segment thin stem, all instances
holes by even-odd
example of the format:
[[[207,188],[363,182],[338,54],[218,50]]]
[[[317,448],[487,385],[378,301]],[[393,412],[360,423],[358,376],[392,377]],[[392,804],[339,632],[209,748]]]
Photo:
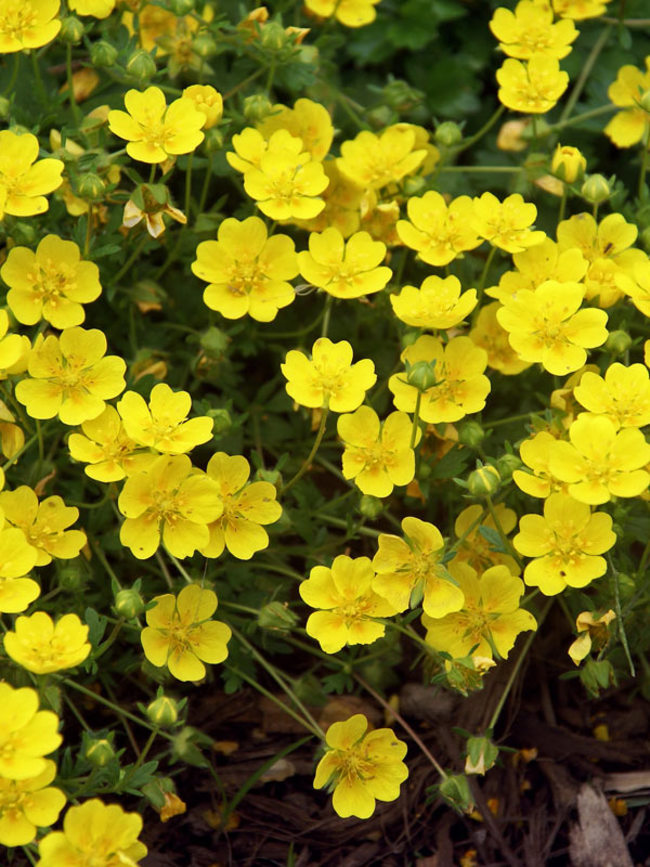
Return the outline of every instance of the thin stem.
[[[75,100],[73,84],[72,65],[72,47],[71,43],[67,43],[66,48],[66,73],[69,101],[74,120],[79,121],[81,112]],[[40,78],[40,71],[38,71],[37,80]],[[35,73],[37,69],[37,66],[35,62]]]
[[[563,121],[559,121],[549,128],[549,132],[554,132],[572,126],[599,116],[608,113],[619,110],[617,105],[609,104],[583,113]]]
[[[568,188],[566,182],[563,182],[563,189],[558,216],[558,224],[564,220],[567,200],[568,196]]]
[[[148,183],[151,184],[154,182],[156,170],[156,162],[151,165]]]
[[[443,166],[438,170],[437,174],[446,173],[452,173],[454,172],[463,173],[518,173],[522,171],[522,167],[516,166],[461,166],[455,165],[453,166]]]
[[[112,282],[116,283],[124,276],[139,257],[145,244],[149,239],[146,233],[140,238],[140,240],[134,249],[131,255],[114,277]]]
[[[333,302],[333,296],[327,294],[324,307],[323,316],[323,320],[321,332],[321,337],[326,337],[328,333],[330,321]]]
[[[628,664],[631,676],[635,677],[635,666],[632,658],[624,625],[623,615],[620,598],[619,579],[619,573],[615,567],[610,553],[608,551],[607,558],[612,573],[617,621],[618,631]]]
[[[638,188],[638,196],[640,200],[644,197],[646,186],[646,176],[648,165],[648,157],[650,146],[650,124],[646,121],[646,126],[642,141],[643,152],[639,177]]]
[[[422,391],[418,389],[413,418],[413,423],[410,441],[410,448],[413,449],[416,441],[419,428],[419,420],[422,395]]]
[[[517,563],[520,568],[523,566],[522,560],[504,530],[495,508],[491,497],[486,495],[486,503],[496,529],[503,543]]]
[[[187,166],[185,176],[185,215],[189,223],[191,203],[192,165],[193,167],[193,153],[190,153],[188,157]]]
[[[208,157],[208,163],[200,197],[198,213],[204,213],[205,209],[213,167],[214,159],[214,154],[210,153]]]
[[[88,258],[90,251],[92,232],[93,210],[93,205],[91,201],[88,206],[86,229],[84,247],[84,258]]]
[[[502,103],[483,126],[473,135],[461,143],[454,153],[459,153],[475,144],[477,142],[492,128],[506,110],[507,109]]]
[[[242,81],[229,91],[223,95],[223,100],[226,101],[239,91],[244,88],[265,73],[265,68],[262,67]]]
[[[151,732],[144,746],[133,767],[133,771],[142,765],[154,742],[159,733],[159,728],[154,728]]]
[[[20,459],[19,458],[39,439],[39,434],[35,433],[30,439],[25,442],[23,446],[2,465],[2,470],[5,471]]]
[[[47,105],[48,101],[47,93],[46,93],[37,56],[34,51],[32,54],[32,63],[39,97],[43,105]],[[72,88],[70,85],[70,90],[72,94]],[[75,102],[75,108],[77,108]]]
[[[326,406],[322,411],[319,428],[312,448],[307,458],[298,471],[280,491],[278,496],[283,496],[308,470],[317,452],[323,438],[325,431],[328,414],[328,409]]]
[[[345,520],[330,516],[321,512],[317,512],[313,515],[319,520],[334,526],[340,527],[345,529],[349,529],[348,524]],[[354,529],[354,532],[372,538],[378,538],[381,534],[377,531],[370,528],[360,526]]]
[[[594,45],[588,57],[581,70],[577,80],[565,105],[560,116],[559,123],[560,124],[569,118],[584,88],[588,78],[613,29],[614,24],[608,24],[603,30]]]
[[[2,94],[3,98],[11,94],[14,88],[18,75],[20,63],[22,52],[16,52],[14,56],[14,63],[12,71],[9,82]]]
[[[485,285],[491,265],[496,253],[496,247],[492,245],[490,251],[486,259],[477,287],[477,294],[479,301],[480,301]]]

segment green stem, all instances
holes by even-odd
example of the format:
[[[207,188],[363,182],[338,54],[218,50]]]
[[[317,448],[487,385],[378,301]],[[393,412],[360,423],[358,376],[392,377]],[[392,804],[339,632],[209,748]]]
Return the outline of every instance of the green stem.
[[[9,82],[2,94],[3,98],[12,94],[18,75],[22,53],[21,51],[15,53],[14,58],[14,63]]]
[[[565,106],[564,107],[560,116],[558,125],[569,118],[584,88],[588,78],[613,29],[613,24],[608,24],[603,30],[594,45],[587,59],[582,68]]]
[[[200,197],[199,208],[198,213],[204,213],[206,203],[208,194],[211,177],[213,169],[214,156],[211,152],[208,157],[208,163]]]
[[[88,208],[85,237],[84,248],[84,259],[89,257],[92,235],[93,205],[91,201]]]
[[[567,200],[568,194],[568,190],[566,182],[563,182],[563,189],[558,216],[558,224],[564,220]]]
[[[333,296],[327,294],[324,307],[323,316],[323,320],[321,332],[321,337],[326,337],[328,333],[333,303]]]
[[[451,173],[455,172],[462,173],[517,173],[523,171],[522,167],[516,166],[456,166],[443,166],[438,170],[438,174],[445,173]]]
[[[563,121],[559,121],[549,128],[549,132],[554,132],[575,125],[602,115],[608,113],[620,110],[616,105],[609,104],[583,113]]]
[[[518,553],[505,532],[498,516],[491,497],[488,495],[486,498],[486,503],[490,514],[501,539],[503,543],[517,563],[520,568],[523,568],[523,563]]]
[[[149,239],[148,234],[145,232],[127,260],[114,277],[112,282],[115,284],[124,276],[139,257],[145,245]]]
[[[493,421],[486,422],[486,428],[490,429],[507,424],[512,423],[519,421],[526,420],[530,420],[531,412],[525,413],[510,416],[491,422]]]
[[[619,578],[619,574],[615,567],[609,551],[606,556],[612,573],[615,602],[615,608],[617,619],[618,632],[628,663],[631,676],[635,677],[635,666],[631,654],[624,624],[622,608],[620,599]]]
[[[473,135],[461,143],[459,147],[455,149],[454,154],[457,154],[470,147],[480,140],[496,123],[505,111],[506,107],[503,105],[499,105],[499,106],[485,124]]]
[[[148,182],[150,185],[154,182],[156,170],[156,163],[151,164],[150,172]]]
[[[344,520],[319,512],[315,512],[314,517],[328,524],[345,529],[350,529],[348,523]],[[381,535],[378,531],[361,526],[354,529],[354,532],[363,535],[376,539]]]
[[[257,71],[252,74],[238,84],[229,91],[223,95],[224,102],[230,98],[239,91],[244,88],[265,73],[265,67],[260,67]]]
[[[491,265],[496,253],[497,248],[492,245],[490,251],[486,259],[477,287],[477,292],[478,300],[480,301],[485,285]]]
[[[20,459],[19,458],[39,439],[39,434],[37,433],[24,443],[24,444],[17,452],[2,465],[2,470],[5,471]]]
[[[66,48],[66,74],[68,90],[68,97],[73,117],[76,123],[80,120],[81,113],[79,107],[75,101],[73,85],[72,64],[72,47],[71,43],[67,43]],[[37,80],[40,79],[40,71],[38,71]],[[35,71],[37,66],[35,63]]]
[[[48,99],[43,82],[40,67],[36,53],[32,51],[32,62],[37,89],[42,105],[48,105]],[[78,112],[78,108],[74,102],[74,96],[72,95],[71,99],[74,104],[75,110],[76,108]],[[70,90],[72,94],[72,86],[69,83]]]
[[[132,772],[142,765],[154,742],[159,733],[159,728],[154,728],[151,732],[142,750],[137,758],[132,770]]]
[[[417,393],[415,409],[414,408],[413,423],[410,441],[410,449],[414,449],[415,444],[419,427],[419,420],[422,396],[422,391],[418,389]]]
[[[187,166],[185,176],[185,215],[188,221],[190,217],[191,199],[192,172],[193,162],[193,153],[190,153],[188,157]]]
[[[648,157],[650,146],[650,125],[646,121],[646,126],[642,141],[643,155],[642,155],[638,186],[638,196],[640,200],[644,197],[646,186],[646,176],[648,164]]]
[[[328,409],[326,406],[322,411],[319,428],[312,448],[307,458],[298,471],[288,483],[281,488],[278,496],[283,496],[304,474],[309,468],[317,452],[323,438],[325,431],[328,414]]]

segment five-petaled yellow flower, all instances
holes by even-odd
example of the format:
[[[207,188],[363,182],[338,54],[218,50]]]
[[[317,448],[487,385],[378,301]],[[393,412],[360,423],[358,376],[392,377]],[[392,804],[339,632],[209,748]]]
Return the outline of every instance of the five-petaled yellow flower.
[[[61,22],[57,16],[60,8],[60,0],[3,0],[0,9],[0,54],[18,52],[38,48],[50,42],[58,33],[61,27]]]
[[[187,420],[192,402],[190,394],[184,391],[175,392],[165,383],[159,383],[152,388],[148,405],[140,394],[128,390],[116,404],[127,436],[139,446],[148,447],[165,454],[179,454],[189,452],[196,446],[209,440],[212,436],[213,420],[207,416],[203,416]]]
[[[391,269],[381,264],[386,254],[386,246],[382,242],[373,240],[367,232],[356,232],[346,242],[338,229],[331,227],[320,233],[311,233],[309,237],[309,251],[298,252],[298,263],[301,275],[309,282],[335,297],[350,299],[377,292],[384,288],[392,275]]]
[[[38,674],[45,674],[74,667],[84,661],[90,652],[91,646],[88,642],[88,626],[84,625],[76,614],[64,614],[55,624],[47,613],[38,611],[30,616],[21,616],[16,619],[14,630],[7,632],[4,637],[5,652],[17,663],[28,671]]]
[[[46,195],[59,188],[63,182],[62,175],[64,164],[61,160],[50,158],[38,160],[39,146],[38,138],[30,133],[18,135],[9,130],[1,130],[0,135],[0,220],[7,214],[12,216],[23,217],[44,213],[49,207]],[[17,0],[22,4],[23,0]]]

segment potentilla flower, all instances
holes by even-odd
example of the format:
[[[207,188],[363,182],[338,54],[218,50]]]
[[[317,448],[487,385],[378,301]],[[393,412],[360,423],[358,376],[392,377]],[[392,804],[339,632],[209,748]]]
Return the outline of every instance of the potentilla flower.
[[[36,867],[61,867],[65,865],[91,865],[95,867],[135,867],[147,854],[147,847],[137,839],[142,829],[142,819],[137,813],[125,813],[118,804],[105,805],[96,797],[78,806],[71,806],[65,814],[62,831],[51,832],[38,842],[39,860]]]
[[[544,595],[556,595],[568,587],[584,587],[607,572],[607,561],[600,555],[614,547],[617,538],[612,529],[612,517],[604,512],[592,513],[589,506],[565,494],[557,493],[548,497],[544,504],[544,516],[529,514],[522,517],[519,523],[519,532],[513,539],[514,548],[524,556],[534,558],[524,569],[524,580],[527,585],[539,587]]]
[[[209,558],[218,557],[226,547],[238,559],[248,560],[258,551],[268,547],[269,537],[262,525],[272,524],[281,517],[282,509],[277,500],[277,489],[269,482],[263,481],[249,482],[250,464],[242,455],[230,456],[221,451],[212,456],[206,469],[207,475],[216,485],[223,511],[209,526],[209,541],[200,547],[200,553]]]
[[[318,642],[325,653],[335,654],[347,645],[371,644],[385,635],[385,625],[376,619],[389,617],[399,612],[397,607],[373,590],[372,583],[375,575],[371,562],[368,557],[352,558],[340,554],[334,560],[331,567],[317,566],[312,568],[309,579],[302,582],[299,587],[300,596],[310,607],[320,609],[309,616],[306,626],[307,633]]]
[[[327,750],[316,769],[314,788],[334,787],[332,805],[336,813],[342,817],[354,816],[364,819],[369,818],[375,810],[375,801],[392,801],[399,797],[400,785],[408,776],[408,768],[402,761],[407,751],[406,744],[398,739],[392,730],[387,728],[368,731],[368,721],[363,714],[355,714],[347,720],[333,723],[327,730],[326,739]]]
[[[586,159],[578,148],[575,147],[558,144],[553,154],[551,165],[551,172],[562,180],[568,183],[572,183],[584,175],[587,165]]]
[[[296,159],[301,156],[304,161],[308,161],[312,158],[311,154],[306,152],[301,138],[293,134],[286,129],[280,128],[266,137],[257,128],[247,127],[240,133],[233,135],[232,144],[234,152],[226,152],[226,158],[231,167],[240,172],[245,173],[253,168],[261,168],[262,155],[269,154],[290,155]]]
[[[287,307],[295,298],[295,290],[289,281],[299,274],[293,239],[281,234],[268,237],[265,223],[259,217],[250,217],[242,221],[227,217],[219,226],[217,240],[201,241],[196,250],[196,260],[190,265],[194,275],[209,283],[202,296],[206,305],[229,319],[238,319],[248,314],[255,320],[265,322],[272,321],[280,308]]]
[[[86,316],[82,305],[96,300],[102,292],[98,267],[92,262],[82,260],[79,248],[74,242],[63,240],[52,233],[41,240],[35,253],[25,247],[12,247],[0,271],[0,276],[10,288],[7,294],[7,302],[17,320],[25,325],[34,325],[42,318],[51,323],[55,328],[62,329],[82,324]]]
[[[88,464],[85,468],[85,472],[89,477],[102,482],[118,481],[134,473],[147,468],[155,460],[156,455],[141,452],[137,443],[127,435],[118,412],[111,406],[106,406],[105,410],[97,418],[84,422],[81,427],[83,433],[72,433],[68,439],[68,448],[73,459]]]
[[[576,20],[583,20],[603,15],[607,10],[606,8],[610,0],[552,0],[553,10],[555,14],[562,18],[568,18]]]
[[[561,481],[566,482],[568,493],[579,502],[596,505],[607,502],[613,497],[637,497],[647,489],[650,475],[644,468],[650,461],[650,446],[637,428],[628,428],[617,431],[616,425],[606,416],[582,413],[569,428],[570,442],[555,442],[550,449],[549,467],[553,475]]]
[[[578,636],[568,649],[568,653],[575,665],[579,665],[582,660],[591,652],[592,646],[599,651],[609,642],[609,625],[616,617],[614,611],[610,609],[597,619],[592,612],[588,611],[581,612],[576,619],[576,628]]]
[[[68,5],[71,11],[83,16],[92,16],[99,19],[107,18],[115,8],[116,0],[68,0]]]
[[[545,431],[541,431],[529,439],[522,441],[519,448],[521,460],[531,471],[517,470],[513,471],[513,480],[520,489],[532,497],[545,498],[555,491],[566,491],[566,485],[552,474],[550,468],[550,457],[552,448],[557,441],[551,434]]]
[[[166,383],[159,383],[151,390],[149,405],[138,392],[126,391],[117,404],[117,409],[122,421],[125,432],[138,446],[149,447],[161,453],[173,455],[189,452],[199,444],[206,442],[212,438],[213,419],[203,416],[186,420],[192,405],[191,395],[184,391],[174,392]]]
[[[71,559],[77,556],[87,540],[84,531],[67,529],[79,518],[79,510],[75,507],[67,507],[60,496],[50,496],[39,502],[36,494],[29,486],[20,486],[15,491],[0,491],[0,509],[4,514],[6,522],[22,530],[28,543],[37,550],[36,566],[42,566],[51,563],[53,557],[59,559]]]
[[[501,275],[498,286],[486,287],[485,294],[502,302],[517,291],[523,289],[536,290],[544,281],[551,280],[559,282],[582,282],[589,264],[579,248],[570,244],[561,246],[550,238],[545,238],[542,242],[520,252],[513,254],[513,260],[516,270],[508,270]]]
[[[551,281],[543,282],[536,291],[520,290],[504,300],[504,306],[496,313],[499,324],[508,331],[511,346],[524,361],[541,363],[546,370],[556,375],[565,375],[582,367],[587,359],[586,349],[600,346],[606,341],[608,334],[606,327],[608,317],[606,311],[593,309],[580,309],[584,298],[585,286],[577,283]]]
[[[413,327],[432,330],[453,328],[461,323],[475,307],[477,302],[476,289],[470,289],[461,294],[462,289],[460,281],[453,275],[443,278],[434,275],[425,278],[419,289],[409,285],[404,286],[399,294],[389,296],[395,314],[400,320]]]
[[[78,665],[86,659],[92,647],[88,642],[88,625],[82,624],[77,614],[64,614],[55,624],[46,612],[38,611],[29,616],[21,616],[16,619],[13,631],[7,632],[4,637],[5,651],[14,662],[31,672],[38,674],[45,674],[70,668]]]
[[[286,387],[287,393],[298,403],[309,408],[327,408],[337,412],[350,412],[356,409],[363,403],[366,393],[376,382],[375,365],[370,359],[364,359],[352,364],[353,352],[352,347],[346,340],[335,344],[327,338],[320,337],[316,340],[312,348],[311,359],[298,349],[289,351],[281,368],[283,374],[288,380]]]
[[[182,93],[182,97],[191,100],[196,110],[202,113],[205,117],[205,121],[202,128],[206,130],[213,127],[221,120],[223,113],[223,100],[222,96],[215,88],[210,85],[202,85],[196,84],[183,89]]]
[[[465,601],[462,610],[436,619],[423,614],[422,621],[426,629],[426,641],[437,650],[446,652],[455,658],[469,655],[492,658],[495,650],[499,657],[506,658],[513,647],[518,634],[523,631],[536,630],[538,624],[531,613],[519,607],[519,602],[524,590],[523,582],[511,573],[505,565],[494,566],[486,570],[481,576],[468,564],[451,562],[448,568],[464,595]]]
[[[401,353],[401,360],[411,366],[423,361],[434,365],[435,385],[421,392],[407,381],[407,373],[398,373],[391,376],[388,383],[396,408],[404,412],[413,413],[420,397],[419,415],[422,420],[431,424],[457,421],[468,415],[482,410],[490,390],[490,381],[484,374],[487,363],[487,353],[473,343],[469,337],[454,337],[445,346],[439,338],[423,335]]]
[[[324,106],[307,98],[301,98],[296,101],[292,110],[283,104],[274,104],[269,115],[257,124],[257,128],[264,137],[269,138],[276,130],[283,129],[302,141],[302,147],[309,152],[314,160],[322,161],[329,152],[334,134],[334,129],[330,114]]]
[[[462,608],[464,600],[463,594],[442,562],[444,551],[444,540],[439,530],[432,524],[413,517],[405,517],[401,523],[404,539],[392,534],[381,534],[378,539],[378,550],[373,559],[372,566],[377,574],[372,583],[373,590],[392,604],[399,613],[422,603],[424,611],[432,617],[440,617]]]
[[[29,357],[28,368],[29,378],[22,379],[16,386],[16,397],[27,409],[28,414],[33,418],[42,419],[58,416],[64,424],[76,425],[97,417],[105,408],[105,401],[120,394],[125,387],[124,374],[127,365],[119,356],[105,356],[107,341],[103,332],[96,329],[87,330],[75,327],[64,330],[58,338],[52,335],[37,340]]]
[[[26,370],[31,346],[31,342],[27,336],[8,333],[10,321],[6,310],[0,310],[0,380],[4,379],[9,375],[22,373]]]
[[[514,11],[501,7],[495,10],[489,25],[492,32],[499,41],[500,47],[507,55],[522,60],[527,60],[536,55],[560,59],[565,57],[571,52],[571,45],[579,34],[571,20],[563,20],[553,24],[553,12],[549,9],[541,7],[531,0],[520,0]]]
[[[22,530],[12,527],[3,527],[0,531],[0,613],[17,613],[25,610],[40,594],[40,588],[37,582],[26,576],[36,564],[38,553],[36,549],[28,543]]]
[[[137,32],[134,26],[134,13],[125,10],[122,15],[122,22],[131,36],[137,35],[139,45],[143,50],[150,52],[156,47],[156,57],[165,57],[173,47],[168,40],[174,40],[179,47],[186,45],[191,52],[190,38],[201,26],[200,16],[188,15],[179,17],[172,12],[159,6],[148,3],[142,6],[138,2]],[[211,19],[213,13],[207,3],[201,16],[206,22]]]
[[[375,7],[381,0],[305,0],[306,9],[319,17],[328,18],[334,15],[339,22],[345,26],[352,28],[360,27],[372,23],[376,17]]]
[[[410,125],[393,125],[378,135],[365,130],[361,132],[352,140],[344,141],[341,145],[341,157],[337,159],[337,166],[343,175],[359,186],[377,190],[391,183],[398,182],[408,175],[413,174],[422,164],[427,154],[426,148],[417,148],[415,128]]]
[[[310,283],[321,288],[334,297],[349,299],[356,298],[382,290],[391,278],[392,272],[390,268],[381,265],[386,255],[386,247],[384,243],[373,240],[366,231],[357,232],[345,241],[340,231],[331,227],[320,233],[311,232],[309,238],[309,251],[300,251],[297,257],[301,275]]]
[[[481,307],[473,327],[468,335],[475,345],[487,352],[487,366],[497,370],[502,374],[510,376],[519,374],[530,366],[529,362],[522,361],[510,345],[507,331],[498,323],[497,314],[502,305],[498,302],[494,302]]]
[[[196,549],[207,544],[210,536],[208,525],[222,514],[223,508],[218,488],[204,473],[192,467],[190,459],[185,455],[169,456],[165,455],[158,458],[145,470],[136,473],[127,479],[118,500],[119,509],[126,518],[120,530],[120,541],[139,559],[146,559],[154,554],[161,542],[173,556],[183,558],[192,555]]]
[[[38,160],[39,148],[38,138],[30,133],[18,135],[9,130],[2,130],[0,134],[0,220],[7,214],[12,216],[25,217],[43,213],[48,210],[49,205],[45,195],[52,192],[61,186],[64,163],[60,160],[51,158]],[[24,9],[24,0],[15,0],[17,5]],[[22,47],[11,50],[22,50]]]
[[[650,261],[647,260],[636,264],[630,269],[631,273],[618,274],[616,277],[616,283],[620,290],[630,297],[633,303],[645,316],[650,317]]]
[[[63,739],[58,732],[59,719],[55,713],[47,710],[38,710],[39,704],[38,693],[33,689],[27,687],[15,689],[7,683],[0,681],[0,706],[4,710],[0,716],[0,778],[17,781],[30,779],[44,773],[48,767],[48,763],[44,756],[57,749]]]
[[[360,204],[364,196],[364,190],[341,174],[334,160],[323,161],[323,168],[329,182],[322,195],[325,207],[317,216],[309,220],[293,220],[294,224],[310,232],[322,232],[331,227],[339,230],[343,237],[347,238],[358,230],[360,226]]]
[[[363,493],[379,497],[390,496],[395,485],[407,485],[413,480],[415,473],[415,462],[414,451],[410,444],[413,426],[410,417],[402,412],[393,412],[382,423],[373,409],[363,406],[351,414],[342,415],[338,420],[338,433],[344,444],[342,460],[342,469],[345,479],[353,479]]]
[[[558,59],[543,55],[536,55],[524,62],[509,57],[495,74],[499,85],[498,97],[501,103],[508,108],[525,113],[544,114],[552,109],[568,87],[569,79],[568,74],[560,69]]]
[[[447,203],[444,197],[436,191],[428,191],[421,197],[410,197],[407,202],[408,220],[399,220],[396,227],[400,240],[407,246],[417,251],[419,258],[429,264],[439,266],[446,265],[465,251],[475,249],[483,242],[472,226],[474,211],[473,200],[468,196],[460,196]]]
[[[590,412],[607,416],[618,427],[640,428],[650,424],[650,379],[647,368],[639,363],[626,367],[616,361],[608,367],[603,377],[590,371],[584,373],[579,383],[574,389],[574,394],[577,401]]]
[[[50,760],[45,760],[45,768],[40,774],[18,781],[7,779],[0,779],[0,844],[9,847],[25,846],[33,841],[37,832],[37,827],[48,827],[55,824],[67,798],[62,791],[57,788],[48,786],[56,776],[56,763]]]
[[[212,619],[218,604],[217,595],[211,590],[193,584],[183,588],[177,596],[166,594],[153,598],[155,605],[146,612],[147,627],[141,631],[141,640],[147,659],[157,667],[167,666],[172,676],[182,681],[196,681],[202,679],[206,672],[204,663],[214,664],[222,662],[227,658],[228,652],[227,644],[231,637],[231,630],[226,624]]]
[[[205,114],[196,109],[192,100],[181,97],[167,106],[164,93],[157,87],[151,86],[142,92],[134,89],[128,90],[123,100],[127,111],[111,110],[108,115],[109,129],[120,138],[127,140],[126,151],[134,159],[151,164],[162,163],[171,156],[193,152],[204,139],[201,129],[205,122]]]
[[[482,505],[474,504],[462,510],[456,519],[454,526],[455,535],[460,541],[454,546],[455,554],[452,562],[465,562],[479,572],[496,565],[506,565],[512,574],[519,575],[520,569],[516,561],[512,556],[493,550],[493,546],[483,534],[480,528],[487,528],[493,533],[498,531],[495,521],[491,513],[485,511]],[[493,507],[502,532],[507,536],[515,528],[517,521],[516,513],[500,502]]]
[[[520,194],[512,194],[501,202],[491,193],[487,192],[473,200],[473,214],[470,218],[472,229],[493,246],[511,253],[517,253],[544,241],[546,236],[544,232],[530,229],[537,215],[536,205],[524,201]]]
[[[62,23],[57,17],[60,7],[60,0],[3,0],[2,7],[0,11],[0,54],[17,52],[40,47],[50,42],[59,32]]]
[[[617,78],[610,86],[608,90],[608,96],[615,105],[620,107],[624,110],[616,113],[606,126],[604,131],[617,147],[631,147],[642,140],[648,128],[649,118],[648,114],[639,103],[643,94],[650,90],[650,56],[645,58],[646,71],[644,72],[633,65],[624,65],[618,71]]]

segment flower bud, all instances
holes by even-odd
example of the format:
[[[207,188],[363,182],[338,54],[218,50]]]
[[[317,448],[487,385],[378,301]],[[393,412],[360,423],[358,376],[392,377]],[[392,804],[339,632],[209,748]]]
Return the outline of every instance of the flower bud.
[[[61,23],[61,27],[59,35],[62,40],[70,44],[77,44],[82,40],[84,33],[84,25],[77,17],[70,15],[62,19]]]
[[[650,226],[644,229],[640,234],[640,240],[642,245],[646,252],[650,252]]]
[[[419,361],[411,365],[409,365],[406,372],[406,379],[409,385],[413,386],[419,391],[423,392],[435,385],[437,381],[435,369],[435,362]]]
[[[146,710],[146,715],[152,724],[160,728],[167,728],[172,726],[177,722],[179,709],[178,704],[175,700],[168,696],[161,694],[147,705]]]
[[[452,121],[447,121],[438,125],[434,134],[435,143],[447,148],[452,147],[460,142],[463,138],[463,134],[458,124]]]
[[[639,106],[646,112],[650,113],[650,90],[646,90],[641,96],[638,102]]]
[[[213,37],[208,33],[204,33],[199,34],[193,41],[192,46],[194,53],[203,59],[208,59],[216,54],[217,50],[217,44]]]
[[[261,43],[263,47],[270,51],[278,51],[287,43],[287,35],[283,26],[278,21],[270,21],[263,26],[261,30]]]
[[[258,625],[264,629],[288,632],[296,625],[298,618],[296,614],[290,609],[286,603],[282,603],[278,601],[273,601],[262,607],[258,614]]]
[[[95,768],[102,768],[115,759],[116,755],[113,746],[107,738],[99,738],[91,740],[85,750],[84,756]]]
[[[146,50],[138,49],[132,53],[126,65],[127,74],[141,83],[145,83],[156,73],[156,64],[154,59]]]
[[[513,454],[507,453],[498,458],[496,462],[497,468],[503,481],[509,481],[512,477],[513,472],[521,468],[522,462],[519,457]]]
[[[176,15],[180,17],[187,15],[195,9],[195,0],[169,0],[170,10]]]
[[[99,201],[103,198],[105,191],[105,184],[101,177],[93,172],[87,172],[80,177],[77,183],[77,192],[80,197],[88,201]]]
[[[382,499],[366,494],[361,497],[359,509],[363,516],[370,519],[375,519],[380,515],[384,508],[384,504]]]
[[[128,620],[134,619],[143,613],[145,609],[145,605],[141,595],[135,588],[126,588],[118,591],[115,595],[114,607],[118,615]]]
[[[387,105],[379,105],[366,113],[367,120],[375,129],[382,129],[394,123],[398,120],[398,117],[394,111]]]
[[[97,68],[110,67],[116,63],[118,55],[118,51],[114,45],[104,40],[101,40],[91,45],[90,53],[90,57],[92,65]]]
[[[10,103],[8,99],[4,96],[0,98],[0,119],[4,119],[8,118],[10,110]]]
[[[228,410],[223,408],[208,409],[207,416],[213,419],[213,436],[223,436],[232,428],[232,419]]]
[[[78,557],[71,560],[55,560],[59,584],[61,588],[70,591],[80,591],[84,588],[89,576],[86,568],[81,559]]]
[[[586,169],[586,159],[577,148],[570,146],[563,146],[558,144],[553,155],[551,165],[551,171],[559,178],[569,183],[572,183],[582,176]]]
[[[405,195],[409,197],[421,194],[427,183],[424,177],[418,176],[407,177],[403,182],[403,187]]]
[[[211,326],[201,335],[200,342],[201,347],[209,357],[220,359],[224,354],[229,342],[229,338],[226,333],[214,326]]]
[[[223,149],[224,137],[223,133],[219,128],[214,127],[205,131],[205,137],[202,146],[203,150],[209,155],[215,154]]]
[[[466,776],[462,774],[456,775],[448,775],[438,786],[438,791],[442,799],[450,806],[458,812],[467,812],[473,808],[474,804],[468,781]]]
[[[605,345],[606,350],[610,352],[613,356],[618,356],[622,355],[629,350],[632,340],[630,336],[626,331],[620,330],[613,330],[609,335]]]
[[[499,752],[498,748],[488,737],[469,737],[467,743],[467,750],[465,768],[465,774],[479,774],[483,775],[488,770],[494,766]]]
[[[36,229],[31,221],[17,221],[12,228],[12,239],[19,245],[31,245],[35,243],[36,239]]]
[[[581,188],[581,194],[584,199],[591,204],[597,205],[607,200],[611,194],[611,188],[606,178],[601,174],[594,174],[587,177]]]
[[[248,95],[244,100],[243,105],[243,112],[244,116],[249,122],[254,123],[261,121],[269,115],[273,110],[272,105],[265,93],[260,93]]]
[[[501,477],[499,471],[494,467],[490,465],[486,465],[475,470],[469,475],[467,485],[468,489],[473,496],[478,497],[484,497],[491,496],[499,489],[501,482]]]
[[[406,81],[398,79],[394,79],[382,88],[383,102],[396,111],[401,112],[405,112],[410,110],[421,101],[423,96],[421,92],[412,88]]]
[[[467,421],[460,427],[458,435],[458,441],[464,445],[473,448],[478,448],[485,437],[485,432],[482,426],[477,421]]]

